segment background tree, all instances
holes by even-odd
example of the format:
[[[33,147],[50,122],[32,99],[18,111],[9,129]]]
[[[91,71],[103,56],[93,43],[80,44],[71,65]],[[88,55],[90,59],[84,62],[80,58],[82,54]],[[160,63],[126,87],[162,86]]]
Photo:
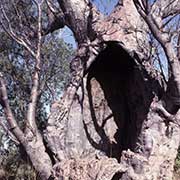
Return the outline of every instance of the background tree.
[[[72,48],[68,45],[59,37],[58,33],[54,33],[50,36],[46,36],[43,41],[42,49],[43,55],[43,62],[41,74],[41,78],[40,82],[41,86],[40,88],[36,111],[37,113],[36,118],[38,119],[37,124],[41,132],[42,132],[45,125],[48,117],[48,113],[51,103],[61,96],[62,91],[68,81],[69,77],[69,69],[68,65],[73,52]],[[2,39],[1,46],[1,55],[0,68],[6,78],[6,85],[8,88],[10,102],[13,112],[18,120],[18,124],[23,130],[25,127],[25,123],[24,119],[27,106],[29,102],[29,97],[31,86],[31,80],[33,72],[33,68],[34,63],[32,59],[27,52],[22,46],[19,46],[17,42],[8,38],[7,34],[2,31],[1,34]],[[23,177],[22,170],[27,173],[27,169],[29,169],[29,176],[33,175],[29,168],[29,159],[25,157],[25,153],[21,154],[18,153],[18,149],[22,149],[16,139],[9,131],[7,125],[5,121],[1,119],[1,125],[3,126],[2,133],[2,149],[1,153],[3,162],[2,164],[8,173],[9,176]],[[28,8],[32,6],[32,2],[25,2],[21,1],[21,5],[25,4],[24,6],[27,8],[25,5],[29,4]],[[18,10],[20,1],[14,1],[14,5]],[[11,141],[15,141],[17,143],[17,147],[13,146]],[[28,13],[29,9],[24,9],[24,13]],[[18,18],[24,19],[26,17],[22,15]],[[1,117],[5,116],[4,115],[1,108]],[[8,137],[6,137],[10,135],[10,144]],[[18,23],[16,20],[14,26]],[[15,174],[18,172],[22,174]],[[18,161],[14,161],[15,158]],[[25,164],[28,166],[25,168]]]
[[[180,81],[179,44],[179,14],[180,6],[179,1],[173,0],[142,1],[128,0],[118,1],[112,13],[107,16],[100,13],[91,1],[84,0],[46,1],[47,8],[43,9],[45,2],[33,0],[33,9],[28,17],[34,17],[35,25],[32,33],[18,26],[13,26],[14,17],[9,16],[13,3],[1,3],[1,23],[4,30],[9,36],[26,49],[30,58],[31,65],[30,69],[33,74],[30,80],[30,98],[24,114],[26,123],[24,130],[19,126],[9,104],[4,79],[1,72],[1,104],[3,108],[12,133],[24,148],[34,167],[43,179],[53,178],[90,179],[172,179],[173,166],[179,144],[180,135],[179,131],[180,109],[179,111]],[[40,133],[36,114],[38,106],[37,104],[41,88],[41,74],[43,58],[42,48],[43,36],[67,25],[72,31],[77,43],[77,52],[71,63],[71,77],[68,85],[60,101],[53,103],[51,109],[44,132]],[[161,66],[163,59],[167,59],[168,72],[163,72]],[[153,63],[153,59],[157,59],[161,72],[159,73]],[[42,20],[50,22],[43,26]],[[157,46],[162,47],[157,51]],[[47,17],[43,14],[47,11]],[[159,51],[165,53],[159,55]],[[31,29],[31,25],[26,27]]]

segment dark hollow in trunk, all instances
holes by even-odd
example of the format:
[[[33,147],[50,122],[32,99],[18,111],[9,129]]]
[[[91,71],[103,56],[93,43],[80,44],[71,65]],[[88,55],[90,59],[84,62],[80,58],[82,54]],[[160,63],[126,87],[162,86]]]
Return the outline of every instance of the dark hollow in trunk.
[[[138,138],[142,129],[142,123],[146,118],[153,95],[151,91],[151,84],[143,79],[142,72],[138,67],[135,62],[123,48],[116,42],[109,42],[106,49],[101,52],[94,63],[92,65],[89,71],[87,81],[87,89],[89,101],[91,116],[93,122],[94,128],[101,139],[95,147],[89,134],[87,134],[88,130],[86,131],[87,137],[92,146],[99,150],[104,152],[107,156],[116,158],[120,160],[122,150],[132,149],[130,150],[135,151],[140,148],[137,144],[140,140]],[[93,90],[91,80],[94,79],[99,83],[112,114],[108,116],[102,120],[101,126],[99,126],[99,120],[97,116],[98,110],[94,108],[94,105],[92,93]],[[104,127],[108,120],[112,117],[116,125],[117,129],[114,135],[115,142],[110,141],[104,129]],[[143,152],[143,149],[140,150]]]

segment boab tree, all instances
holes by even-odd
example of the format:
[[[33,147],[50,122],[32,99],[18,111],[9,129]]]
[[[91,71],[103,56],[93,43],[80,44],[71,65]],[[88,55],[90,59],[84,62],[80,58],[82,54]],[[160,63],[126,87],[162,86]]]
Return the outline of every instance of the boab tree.
[[[11,38],[26,48],[36,63],[33,76],[29,104],[27,108],[25,130],[20,129],[9,104],[4,78],[2,72],[0,77],[1,89],[1,104],[3,108],[12,133],[23,146],[31,160],[33,165],[43,179],[97,179],[101,180],[118,179],[172,179],[174,160],[176,156],[180,138],[180,130],[179,126],[180,116],[180,39],[178,18],[180,10],[180,2],[176,0],[159,0],[155,1],[133,0],[127,0],[119,1],[110,15],[105,16],[99,12],[91,1],[85,0],[61,0],[55,1],[45,0],[48,8],[50,22],[47,28],[42,27],[42,8],[45,2],[41,0],[33,0],[37,8],[37,32],[33,35],[36,47],[32,48],[28,36],[22,36],[12,27],[2,0],[1,5],[1,25]],[[38,97],[41,66],[43,59],[41,55],[41,49],[42,37],[64,26],[68,26],[72,30],[78,46],[77,52],[71,63],[71,80],[61,99],[52,104],[50,115],[44,133],[40,133],[37,127],[36,114],[36,106]],[[167,59],[168,69],[164,76],[163,72],[161,58]],[[159,60],[161,74],[153,64],[154,56]],[[155,51],[160,52],[155,46],[162,48],[162,54],[158,55]]]

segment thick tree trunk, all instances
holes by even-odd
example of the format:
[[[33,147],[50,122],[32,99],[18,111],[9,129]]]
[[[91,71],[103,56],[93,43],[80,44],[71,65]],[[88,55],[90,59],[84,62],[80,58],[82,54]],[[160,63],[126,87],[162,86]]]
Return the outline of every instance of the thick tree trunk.
[[[57,162],[53,167],[54,176],[58,179],[62,178],[67,179],[97,179],[101,180],[132,179],[152,180],[159,179],[172,179],[174,160],[176,156],[180,137],[179,126],[170,119],[169,115],[163,114],[165,100],[166,98],[164,84],[161,76],[146,60],[148,56],[149,48],[147,34],[147,27],[140,17],[132,1],[125,0],[122,5],[119,4],[111,15],[106,18],[97,15],[97,12],[91,7],[92,12],[87,11],[94,17],[96,17],[96,21],[90,21],[91,25],[87,27],[93,31],[90,34],[86,33],[87,24],[84,24],[83,41],[78,30],[73,27],[73,22],[68,20],[68,25],[73,29],[78,42],[80,50],[73,63],[75,78],[75,87],[71,84],[62,100],[63,104],[58,102],[53,108],[46,134],[49,145],[55,156]],[[65,10],[71,6],[69,3],[60,3]],[[86,67],[84,73],[76,73],[80,71]],[[86,16],[84,20],[89,20]],[[70,112],[66,109],[70,108]]]
[[[74,166],[78,166],[79,160],[88,163],[92,157],[99,156],[101,160],[106,157],[109,157],[109,161],[113,158],[117,159],[123,167],[120,171],[117,166],[117,169],[113,171],[112,177],[122,179],[171,179],[173,172],[173,166],[179,142],[179,127],[172,123],[168,123],[167,120],[160,116],[153,110],[152,105],[156,102],[156,98],[161,97],[162,93],[162,89],[156,80],[152,80],[145,74],[148,72],[140,70],[134,61],[120,46],[116,44],[108,46],[98,57],[92,66],[84,80],[82,85],[79,89],[73,103],[68,120],[64,144],[66,154],[67,164],[70,158],[77,159],[78,163]],[[60,168],[65,170],[66,166],[60,164]],[[71,169],[66,177],[71,177]],[[107,172],[101,172],[106,176]],[[87,169],[82,172],[89,172]],[[109,164],[109,169],[113,168]],[[79,179],[83,177],[79,174]],[[98,173],[96,168],[95,172]],[[104,161],[104,166],[106,166]]]
[[[72,79],[60,102],[52,104],[51,112],[44,135],[47,145],[46,149],[40,134],[35,132],[35,136],[31,134],[26,134],[25,140],[21,141],[35,168],[40,174],[43,180],[48,179],[50,176],[55,179],[90,180],[121,180],[136,179],[141,180],[172,179],[174,160],[176,156],[180,138],[180,129],[178,124],[180,113],[179,106],[174,110],[174,105],[169,97],[169,85],[166,92],[163,80],[161,76],[148,61],[149,53],[148,33],[149,29],[138,13],[134,5],[133,0],[123,0],[123,4],[119,2],[115,9],[110,16],[104,18],[88,0],[60,0],[59,3],[63,22],[59,22],[61,27],[67,25],[73,32],[78,44],[78,50],[76,55],[71,64],[72,74]],[[51,153],[46,153],[48,149]]]

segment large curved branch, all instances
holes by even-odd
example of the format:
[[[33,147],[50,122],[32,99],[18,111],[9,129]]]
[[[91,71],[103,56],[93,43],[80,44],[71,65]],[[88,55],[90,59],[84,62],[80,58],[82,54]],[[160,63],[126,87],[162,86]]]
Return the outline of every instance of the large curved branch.
[[[51,0],[45,0],[48,8],[47,12],[48,18],[48,25],[46,29],[45,28],[43,34],[46,35],[55,31],[61,28],[62,28],[66,25],[65,22],[65,17],[60,7],[57,11],[57,7],[56,9],[55,6],[54,7],[52,2],[49,1]]]
[[[4,122],[3,124],[3,122],[5,118],[4,117],[0,117],[0,125],[2,128],[6,133],[11,140],[17,145],[21,144],[20,143],[14,135],[8,128]]]
[[[80,43],[86,42],[87,38],[88,28],[89,19],[91,8],[91,4],[89,0],[58,0],[58,2],[65,16],[65,21],[67,25],[73,32],[77,41]]]

